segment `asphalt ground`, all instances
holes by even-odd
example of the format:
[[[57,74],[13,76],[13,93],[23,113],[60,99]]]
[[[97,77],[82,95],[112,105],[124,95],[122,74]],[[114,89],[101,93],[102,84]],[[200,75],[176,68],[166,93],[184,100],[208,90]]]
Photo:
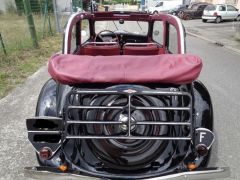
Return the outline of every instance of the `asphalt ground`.
[[[213,21],[210,21],[206,23],[203,23],[201,19],[196,19],[198,20],[181,20],[184,25],[188,34],[193,35],[209,42],[215,43],[215,44],[239,53],[240,53],[240,38],[237,42],[236,36],[236,33],[237,29],[240,33],[240,21],[224,21],[218,24]]]
[[[240,152],[240,145],[239,141],[240,135],[240,123],[239,121],[240,117],[240,113],[239,109],[240,105],[240,83],[239,79],[240,69],[240,54],[234,52],[223,47],[217,45],[210,42],[205,41],[195,37],[189,36],[187,38],[187,53],[195,54],[201,57],[203,61],[203,68],[201,74],[199,78],[205,85],[208,89],[210,93],[213,105],[214,113],[214,127],[216,136],[216,140],[213,146],[212,152],[212,156],[209,166],[225,166],[230,167],[231,171],[231,177],[226,180],[236,180],[240,179],[240,169],[239,164]]]

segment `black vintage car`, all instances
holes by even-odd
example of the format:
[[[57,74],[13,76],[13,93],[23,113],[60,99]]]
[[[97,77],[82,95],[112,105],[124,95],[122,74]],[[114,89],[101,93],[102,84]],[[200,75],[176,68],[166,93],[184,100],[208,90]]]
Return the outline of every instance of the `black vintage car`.
[[[228,168],[207,167],[210,156],[211,147],[215,138],[213,131],[213,112],[211,98],[205,86],[198,79],[202,66],[202,61],[198,56],[186,54],[185,37],[184,29],[179,18],[171,15],[163,14],[154,15],[136,12],[95,12],[93,13],[76,13],[71,16],[66,27],[62,53],[52,56],[49,61],[48,70],[52,78],[47,81],[42,89],[38,100],[35,117],[27,119],[28,138],[34,147],[39,166],[25,168],[25,175],[44,179],[55,177],[60,179],[87,177],[93,177],[111,179],[206,179],[228,176]]]
[[[196,3],[189,5],[189,7],[180,11],[179,10],[178,16],[182,19],[186,20],[195,19],[201,19],[203,12],[206,6],[210,4],[207,3]]]

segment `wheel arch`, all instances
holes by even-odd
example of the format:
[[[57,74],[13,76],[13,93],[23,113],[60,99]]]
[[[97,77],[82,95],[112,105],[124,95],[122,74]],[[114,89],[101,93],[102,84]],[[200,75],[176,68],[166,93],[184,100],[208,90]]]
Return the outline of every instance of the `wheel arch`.
[[[57,104],[56,100],[57,92],[57,83],[51,78],[46,82],[42,88],[38,98],[36,109],[36,111],[35,115],[38,116],[57,116]]]
[[[210,95],[207,89],[201,81],[195,81],[192,83],[193,87],[193,95],[194,99],[193,106],[193,111],[194,117],[193,117],[195,125],[195,128],[203,127],[208,129],[212,131],[213,129],[214,123],[214,119],[212,103]]]

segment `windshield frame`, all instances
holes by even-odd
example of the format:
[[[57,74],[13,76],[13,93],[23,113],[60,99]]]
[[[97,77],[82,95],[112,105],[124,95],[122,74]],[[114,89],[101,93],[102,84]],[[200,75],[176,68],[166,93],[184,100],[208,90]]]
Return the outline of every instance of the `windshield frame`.
[[[137,26],[141,29],[142,29],[142,27],[140,23],[146,23],[147,31],[143,33],[143,31],[142,31],[139,33],[134,33],[133,31],[123,30],[125,29],[120,29],[119,26],[118,26],[120,23],[117,25],[116,23],[120,21],[118,20],[95,20],[94,23],[94,31],[93,31],[95,35],[99,33],[100,31],[96,31],[96,23],[99,22],[104,21],[108,21],[106,22],[112,21],[112,22],[116,28],[115,30],[109,29],[110,28],[102,29],[101,30],[101,31],[105,30],[110,30],[114,32],[119,32],[117,31],[122,32],[128,34],[139,36],[145,36],[145,37],[149,35],[150,26],[150,22],[149,21],[139,20],[141,21],[131,20],[124,20],[124,24],[126,22],[136,22]]]

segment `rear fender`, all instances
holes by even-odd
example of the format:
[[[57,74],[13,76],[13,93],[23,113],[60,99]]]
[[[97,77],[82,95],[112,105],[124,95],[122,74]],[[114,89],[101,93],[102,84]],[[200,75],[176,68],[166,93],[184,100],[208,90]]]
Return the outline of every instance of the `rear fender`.
[[[56,105],[57,86],[57,84],[53,79],[49,79],[44,85],[42,89],[38,98],[37,107],[36,106],[36,111],[35,115],[38,116],[52,116],[56,117],[57,116]]]
[[[208,129],[211,131],[213,131],[213,109],[210,95],[207,89],[203,84],[201,81],[194,81],[192,84],[192,88],[193,92],[192,97],[193,95],[193,117],[194,125],[195,129],[200,128],[198,129],[204,128]],[[210,157],[211,152],[211,148],[208,154],[208,155],[201,158],[200,158],[198,163],[200,164],[199,167],[205,167],[208,165]]]
[[[195,128],[206,128],[212,131],[213,129],[213,111],[211,99],[210,95],[207,89],[203,84],[203,83],[199,81],[195,81],[192,83],[193,91],[193,95],[194,99],[193,106],[194,109],[193,110],[194,117],[193,117],[195,124]]]

